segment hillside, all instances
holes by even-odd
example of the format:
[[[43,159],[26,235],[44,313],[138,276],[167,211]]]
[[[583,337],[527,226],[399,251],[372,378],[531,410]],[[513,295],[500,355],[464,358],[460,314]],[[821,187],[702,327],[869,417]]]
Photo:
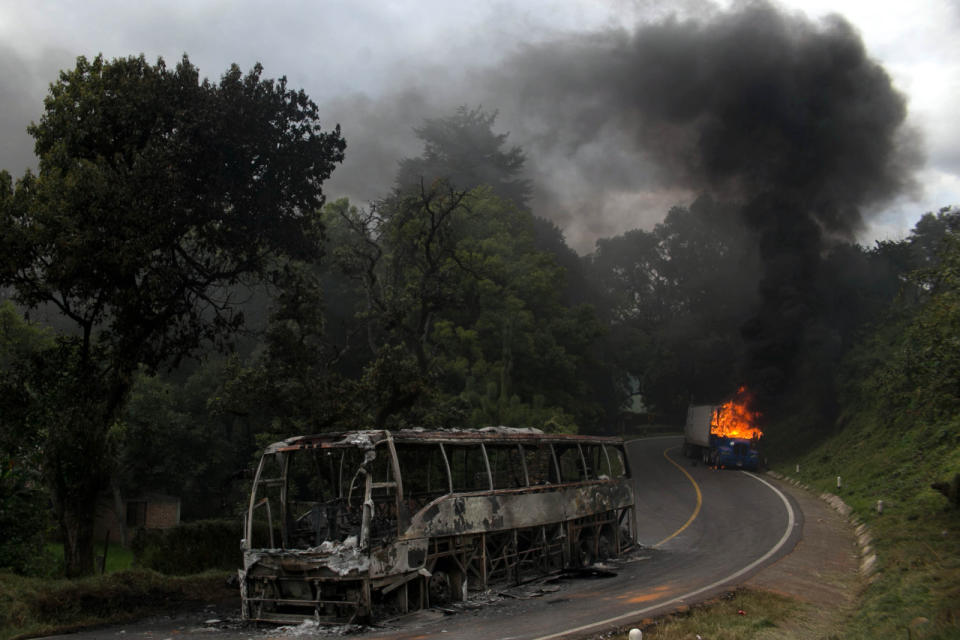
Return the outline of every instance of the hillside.
[[[960,244],[954,234],[948,234],[938,264],[914,273],[908,281],[913,293],[901,296],[900,304],[846,356],[841,374],[840,415],[832,430],[808,448],[798,446],[800,424],[780,425],[780,437],[771,442],[771,464],[774,469],[798,478],[818,489],[838,493],[871,528],[878,557],[878,571],[862,595],[862,607],[840,636],[846,638],[906,637],[909,628],[914,638],[960,638],[960,514],[956,494],[960,471],[960,265]],[[942,482],[948,494],[951,481],[953,501],[930,485]]]
[[[956,423],[933,429],[920,425],[913,429],[898,431],[881,423],[876,415],[859,414],[841,431],[807,453],[773,466],[779,471],[799,478],[820,490],[838,493],[871,529],[878,558],[878,571],[862,595],[862,606],[840,637],[853,638],[905,637],[905,631],[913,622],[920,631],[913,637],[934,638],[957,638],[960,628],[960,510],[949,506],[945,497],[929,487],[960,469],[960,451]],[[883,500],[883,514],[876,511],[877,500]],[[837,491],[836,476],[841,476],[843,487]]]

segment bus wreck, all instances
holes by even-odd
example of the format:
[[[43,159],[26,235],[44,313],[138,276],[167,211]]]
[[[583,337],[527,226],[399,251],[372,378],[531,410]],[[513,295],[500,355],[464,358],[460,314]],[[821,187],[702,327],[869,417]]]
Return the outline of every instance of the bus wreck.
[[[427,431],[417,430],[377,430],[295,437],[270,445],[264,452],[255,477],[246,520],[240,576],[243,619],[285,623],[309,620],[337,623],[381,617],[466,598],[469,590],[481,590],[493,583],[516,583],[551,571],[617,555],[634,544],[636,527],[633,495],[623,443],[619,438],[545,434],[539,430],[490,427],[478,430]]]

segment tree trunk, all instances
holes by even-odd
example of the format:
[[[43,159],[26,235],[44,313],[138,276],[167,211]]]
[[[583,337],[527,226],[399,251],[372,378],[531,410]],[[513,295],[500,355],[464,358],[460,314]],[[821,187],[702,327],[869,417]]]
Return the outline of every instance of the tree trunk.
[[[108,442],[109,424],[91,411],[85,414],[63,412],[55,427],[50,430],[45,445],[45,473],[58,522],[63,536],[65,571],[69,578],[91,575],[94,571],[94,529],[100,498],[109,494],[112,466],[111,448]]]
[[[91,355],[79,352],[68,342],[62,342],[47,363],[50,369],[38,371],[38,387],[42,388],[43,400],[38,404],[37,412],[45,427],[43,471],[63,538],[65,573],[71,578],[94,574],[94,526],[101,496],[108,495],[114,468],[114,447],[111,437],[111,430],[132,376],[128,373],[106,375],[90,365]]]
[[[94,574],[94,528],[97,500],[96,494],[86,500],[78,500],[79,495],[73,494],[66,502],[62,502],[62,497],[54,495],[64,547],[64,562],[66,577],[73,578]]]
[[[92,420],[73,419],[68,414],[58,427],[49,434],[45,447],[45,473],[58,522],[63,536],[65,571],[69,578],[90,575],[94,572],[94,529],[99,499],[110,488],[110,457],[107,442],[107,427]]]
[[[113,498],[113,508],[120,534],[120,543],[125,549],[128,545],[128,533],[126,525],[126,515],[121,493],[119,487],[114,479],[111,483]]]

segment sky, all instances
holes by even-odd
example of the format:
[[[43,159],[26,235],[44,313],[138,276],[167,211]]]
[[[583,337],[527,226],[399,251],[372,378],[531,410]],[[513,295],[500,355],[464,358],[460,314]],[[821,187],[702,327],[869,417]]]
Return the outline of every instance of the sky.
[[[706,20],[744,4],[703,0],[494,0],[489,2],[344,0],[286,2],[206,0],[125,2],[102,0],[30,2],[23,0],[0,0],[0,166],[16,176],[36,164],[26,126],[41,115],[43,96],[59,70],[72,67],[76,56],[103,54],[108,58],[140,54],[173,62],[186,52],[202,74],[215,80],[234,62],[246,71],[260,61],[268,77],[286,76],[291,87],[304,89],[320,106],[325,125],[341,124],[348,144],[346,159],[325,187],[329,198],[348,196],[361,206],[387,193],[400,158],[417,155],[421,149],[413,130],[427,118],[443,117],[462,105],[499,111],[495,128],[525,150],[534,190],[533,212],[555,220],[578,252],[591,252],[596,239],[655,225],[673,205],[688,205],[696,194],[685,184],[655,179],[664,170],[644,151],[622,143],[623,133],[608,125],[589,144],[561,145],[574,123],[533,118],[517,95],[516,66],[540,44],[546,52],[553,42],[591,42],[594,37],[613,40],[642,26],[670,20]],[[896,194],[863,203],[862,224],[855,229],[857,239],[865,243],[904,236],[923,212],[960,203],[960,120],[954,113],[960,90],[960,4],[952,0],[887,1],[883,0],[789,0],[776,5],[784,12],[819,29],[833,12],[842,16],[863,41],[868,56],[884,68],[907,103],[906,136],[921,162],[911,169],[914,181]]]

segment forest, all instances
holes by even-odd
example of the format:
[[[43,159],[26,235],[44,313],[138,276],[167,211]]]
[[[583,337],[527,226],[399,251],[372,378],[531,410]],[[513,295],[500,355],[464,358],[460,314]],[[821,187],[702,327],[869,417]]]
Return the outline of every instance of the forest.
[[[322,188],[350,148],[339,127],[322,128],[316,105],[301,91],[232,66],[217,82],[202,80],[186,56],[173,67],[139,58],[81,60],[52,85],[40,120],[31,126],[40,168],[17,178],[0,172],[0,502],[0,567],[36,574],[38,551],[51,536],[63,541],[67,576],[93,573],[93,513],[99,500],[157,492],[180,497],[183,520],[239,515],[258,448],[291,435],[353,429],[458,428],[506,425],[562,432],[621,434],[645,424],[680,424],[689,403],[719,402],[745,383],[754,393],[772,446],[810,447],[836,431],[857,405],[935,425],[956,415],[960,404],[960,211],[951,207],[921,214],[908,237],[864,246],[805,208],[828,208],[816,197],[799,203],[774,181],[748,197],[708,188],[690,202],[669,208],[660,223],[598,240],[592,253],[577,255],[547,211],[538,211],[524,170],[526,155],[497,126],[496,111],[470,106],[414,124],[423,152],[403,160],[378,201],[357,204]]]

